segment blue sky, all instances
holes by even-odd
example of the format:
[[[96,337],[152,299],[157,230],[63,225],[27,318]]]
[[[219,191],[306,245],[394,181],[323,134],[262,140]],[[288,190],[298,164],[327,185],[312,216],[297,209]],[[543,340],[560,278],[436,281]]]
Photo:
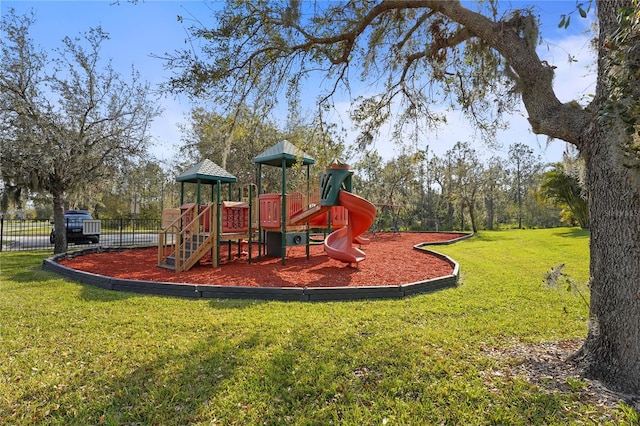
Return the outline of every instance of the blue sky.
[[[60,41],[66,36],[74,36],[99,24],[112,38],[104,45],[103,56],[111,58],[116,69],[126,76],[132,64],[152,86],[162,83],[171,75],[171,70],[165,70],[163,62],[150,56],[183,48],[187,37],[185,24],[178,22],[177,15],[187,18],[191,15],[204,22],[210,21],[211,4],[200,0],[151,0],[141,1],[134,5],[121,0],[119,5],[114,5],[112,0],[76,1],[18,1],[0,0],[0,13],[4,14],[10,7],[21,13],[35,10],[37,22],[32,29],[32,38],[46,50],[61,46]],[[523,1],[511,1],[512,6],[534,5],[541,18],[541,33],[545,42],[538,49],[542,58],[557,66],[555,83],[561,102],[583,98],[594,90],[595,75],[588,68],[595,54],[588,49],[589,35],[583,32],[589,28],[590,20],[581,19],[575,12],[568,30],[558,29],[561,14],[571,12],[575,7],[575,0]],[[152,150],[159,159],[170,160],[173,153],[173,147],[181,141],[178,123],[184,122],[191,105],[186,98],[169,96],[162,99],[163,115],[153,123],[151,131],[155,144]],[[523,109],[510,118],[511,128],[499,135],[505,151],[514,141],[528,144],[546,161],[559,161],[565,143],[556,141],[546,148],[546,137],[530,134]],[[488,156],[492,154],[476,139],[474,130],[455,112],[449,114],[449,125],[426,138],[425,143],[440,156],[458,141],[471,141],[478,151]],[[378,149],[387,159],[394,155],[393,145],[381,141],[387,138],[383,129],[381,140],[375,144]],[[348,101],[336,105],[339,115],[335,119],[347,124]],[[569,53],[579,62],[568,62]],[[285,116],[277,118],[284,122]]]

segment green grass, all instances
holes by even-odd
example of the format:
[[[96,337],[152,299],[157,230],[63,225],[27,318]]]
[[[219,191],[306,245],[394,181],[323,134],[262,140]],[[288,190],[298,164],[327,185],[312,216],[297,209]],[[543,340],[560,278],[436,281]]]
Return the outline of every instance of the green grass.
[[[588,280],[588,234],[574,229],[485,232],[461,243],[435,248],[459,261],[463,272],[460,287],[401,300],[312,303],[218,300],[190,300],[108,291],[67,281],[40,269],[43,253],[1,253],[0,267],[0,424],[147,424],[170,425],[195,424],[319,424],[536,424],[599,423],[605,414],[617,422],[631,421],[636,413],[624,406],[607,414],[578,398],[582,386],[569,382],[570,393],[558,393],[529,384],[524,378],[481,374],[504,366],[513,361],[491,357],[482,348],[505,347],[521,342],[530,343],[583,337],[586,333],[587,308],[577,295],[549,290],[542,281],[545,273],[562,262],[566,273],[579,282]]]

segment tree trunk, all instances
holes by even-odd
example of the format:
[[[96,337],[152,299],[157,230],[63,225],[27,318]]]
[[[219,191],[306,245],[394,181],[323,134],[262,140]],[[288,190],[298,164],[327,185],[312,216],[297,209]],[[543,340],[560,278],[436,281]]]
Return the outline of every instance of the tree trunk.
[[[523,212],[522,191],[521,185],[520,182],[520,175],[518,170],[517,196],[518,212],[518,229],[522,229],[523,227],[522,222]]]
[[[67,251],[67,243],[65,222],[64,213],[65,208],[64,205],[64,190],[60,189],[61,185],[53,184],[50,192],[53,196],[53,208],[55,236],[54,243],[54,254],[63,253]]]
[[[468,209],[470,218],[472,233],[478,233],[476,221],[475,209],[473,205],[475,203],[470,203]]]
[[[585,361],[587,374],[625,392],[640,393],[640,281],[640,190],[638,171],[624,167],[621,163],[619,145],[624,135],[610,129],[593,134],[587,144],[587,169],[590,192],[590,220],[591,230],[590,249],[591,253],[590,280],[591,296],[589,329],[587,339],[578,357]]]
[[[590,248],[590,284],[591,298],[588,336],[577,358],[583,360],[587,375],[600,380],[617,390],[629,393],[640,393],[640,173],[640,169],[624,165],[626,160],[623,144],[629,136],[625,134],[625,127],[620,117],[610,116],[593,121],[583,134],[582,149],[586,162],[589,192]],[[598,82],[594,102],[599,112],[610,100],[611,87],[610,74],[616,71],[608,67],[606,46],[609,34],[618,27],[617,20],[619,8],[631,5],[627,0],[597,2],[600,27],[599,47]]]
[[[490,196],[485,198],[485,205],[487,213],[487,220],[486,225],[488,230],[493,230],[494,228],[494,204],[493,197]]]

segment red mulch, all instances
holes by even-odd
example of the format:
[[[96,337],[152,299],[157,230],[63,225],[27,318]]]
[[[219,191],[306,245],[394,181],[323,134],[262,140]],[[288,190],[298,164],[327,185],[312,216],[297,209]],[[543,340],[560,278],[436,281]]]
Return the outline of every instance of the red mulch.
[[[257,247],[252,250],[252,264],[248,264],[245,244],[243,256],[238,257],[238,243],[232,243],[232,261],[227,260],[228,251],[225,245],[220,248],[222,266],[212,268],[211,262],[197,265],[188,271],[179,273],[157,267],[157,248],[133,249],[121,252],[108,252],[86,255],[60,261],[62,265],[79,270],[112,277],[148,281],[258,287],[323,287],[400,285],[450,275],[454,269],[450,263],[436,256],[413,249],[414,245],[425,242],[448,241],[466,235],[451,233],[379,233],[371,239],[371,243],[360,247],[367,255],[366,260],[354,267],[330,258],[324,253],[322,245],[312,245],[310,249],[310,259],[306,259],[305,246],[287,247],[286,265],[281,265],[281,258],[266,257],[256,261]]]

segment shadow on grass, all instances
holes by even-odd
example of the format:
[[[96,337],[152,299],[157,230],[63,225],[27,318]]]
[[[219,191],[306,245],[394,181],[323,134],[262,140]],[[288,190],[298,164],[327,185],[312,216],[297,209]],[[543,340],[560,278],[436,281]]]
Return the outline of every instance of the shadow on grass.
[[[151,351],[147,362],[139,363],[126,361],[126,354],[113,353],[113,360],[103,359],[96,362],[110,370],[99,374],[89,366],[71,376],[64,386],[36,389],[22,395],[18,403],[30,404],[34,401],[45,401],[41,411],[30,420],[34,422],[45,421],[80,424],[183,424],[216,422],[216,418],[228,424],[255,424],[262,422],[276,424],[311,404],[329,399],[333,394],[322,385],[316,386],[309,382],[301,383],[296,371],[300,372],[303,378],[317,377],[312,360],[319,358],[331,358],[333,349],[329,348],[316,350],[314,331],[309,330],[295,333],[273,347],[272,335],[257,330],[237,340],[220,326],[208,327],[207,335],[187,350]],[[325,382],[344,382],[345,378],[337,371],[330,370],[343,368],[334,364],[323,376]],[[354,348],[360,345],[350,337],[345,336],[336,343]],[[58,404],[54,410],[47,410],[46,401],[54,401]]]
[[[470,241],[478,242],[480,241],[485,242],[504,241],[508,234],[500,230],[493,230],[489,231],[481,231],[474,234],[473,237],[461,242]],[[515,240],[515,237],[511,238]]]
[[[35,389],[21,396],[20,403],[31,404],[35,401],[45,401],[39,415],[32,418],[33,422],[104,424],[279,424],[291,423],[326,424],[336,420],[332,413],[362,410],[362,401],[375,401],[381,395],[397,389],[393,403],[418,408],[421,398],[431,399],[437,382],[444,380],[453,364],[444,363],[444,352],[431,355],[436,362],[430,362],[421,367],[423,380],[416,382],[404,378],[400,385],[393,368],[389,368],[386,363],[389,359],[405,360],[404,348],[391,338],[376,340],[375,344],[386,349],[375,355],[372,351],[373,330],[357,328],[333,337],[331,346],[318,345],[315,327],[300,329],[284,337],[258,328],[270,326],[257,324],[258,329],[238,337],[220,325],[210,325],[205,334],[185,351],[158,342],[154,350],[148,351],[145,362],[127,361],[126,354],[112,352],[113,359],[104,358],[96,361],[102,368],[98,372],[90,365],[71,376],[64,386]],[[553,419],[565,399],[560,395],[549,395],[532,388],[524,391],[529,397],[522,405],[511,409],[520,415],[526,412],[535,419]],[[434,409],[428,415],[432,421],[455,418],[456,410],[472,411],[478,401],[483,405],[491,403],[492,395],[480,392],[461,397],[461,407],[453,406],[443,393],[433,400]],[[449,388],[461,390],[462,382],[454,378],[446,383]],[[56,409],[47,410],[46,401],[56,402]],[[366,359],[357,355],[371,353]],[[344,349],[336,354],[335,347]]]
[[[90,302],[110,302],[126,300],[133,298],[145,298],[156,297],[161,298],[176,299],[195,302],[206,300],[211,308],[219,310],[230,309],[241,309],[250,308],[260,304],[269,303],[269,300],[241,299],[207,298],[208,299],[196,298],[190,299],[185,297],[129,291],[104,289],[88,284],[74,282],[82,287],[79,298],[83,301]]]
[[[199,414],[208,402],[224,392],[227,381],[231,379],[239,367],[246,365],[246,361],[235,356],[239,348],[234,344],[210,337],[186,353],[172,352],[144,363],[128,365],[128,361],[104,360],[102,364],[117,363],[115,374],[96,374],[87,369],[74,375],[73,380],[68,381],[62,392],[54,387],[49,390],[35,390],[22,396],[22,401],[26,404],[34,400],[69,401],[69,404],[60,404],[58,409],[47,416],[48,421],[55,418],[64,423],[84,424],[159,424],[168,421],[172,424],[186,424],[198,421]],[[80,395],[86,395],[90,398],[80,406],[74,404]],[[239,343],[250,345],[255,336]],[[124,355],[115,353],[114,357],[119,358]],[[45,420],[33,418],[35,422]]]
[[[70,280],[71,281],[78,284],[82,287],[79,298],[83,301],[90,302],[109,302],[125,300],[133,297],[142,296],[151,296],[151,295],[122,291],[117,291],[104,289],[88,284],[80,283]]]
[[[472,240],[477,241],[491,242],[498,241],[505,241],[518,240],[521,236],[518,231],[529,231],[532,229],[524,229],[520,230],[516,229],[500,229],[502,230],[481,231],[473,235]],[[568,228],[556,228],[552,230],[554,236],[569,238],[589,238],[591,232],[587,229],[575,228]]]
[[[590,229],[572,228],[564,228],[559,230],[553,234],[560,237],[571,238],[582,238],[582,239],[590,237]]]
[[[48,255],[41,252],[32,252],[24,251],[22,252],[0,252],[0,270],[3,274],[12,272],[13,271],[23,271],[27,268],[41,266],[42,262]]]
[[[0,259],[0,276],[4,282],[29,283],[47,282],[52,280],[62,278],[54,273],[42,270],[42,263],[43,256],[40,255],[18,254],[3,255]]]

